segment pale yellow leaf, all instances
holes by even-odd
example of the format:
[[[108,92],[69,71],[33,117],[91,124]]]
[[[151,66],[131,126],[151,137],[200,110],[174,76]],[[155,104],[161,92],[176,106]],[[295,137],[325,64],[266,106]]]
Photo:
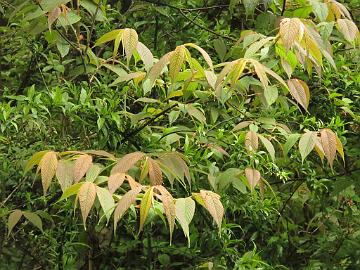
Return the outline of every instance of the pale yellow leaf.
[[[359,33],[359,31],[355,23],[352,21],[348,19],[338,19],[337,22],[337,26],[338,30],[342,33],[344,37],[347,41],[352,42],[355,40]]]
[[[74,180],[74,162],[73,162],[69,160],[60,160],[57,167],[56,172],[56,178],[57,178],[63,192],[73,184]]]
[[[134,29],[126,28],[125,28],[122,35],[122,42],[125,52],[127,60],[128,65],[129,63],[133,53],[136,49],[138,44],[138,35]]]
[[[285,47],[288,50],[292,47],[294,43],[302,38],[303,31],[303,25],[299,18],[285,18],[281,20],[280,25],[279,35],[282,40]]]
[[[175,81],[176,76],[177,76],[180,71],[180,70],[185,58],[185,49],[184,45],[179,45],[181,46],[177,46],[172,55],[171,55],[169,67],[169,75],[172,81]]]

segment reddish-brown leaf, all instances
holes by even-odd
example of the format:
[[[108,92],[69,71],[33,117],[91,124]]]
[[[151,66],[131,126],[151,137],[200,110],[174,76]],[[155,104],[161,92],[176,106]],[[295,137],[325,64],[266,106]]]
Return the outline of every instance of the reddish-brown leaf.
[[[249,184],[251,190],[255,190],[254,189],[259,182],[261,176],[259,171],[255,169],[250,168],[246,168],[245,170],[245,174]]]
[[[161,201],[162,199],[165,215],[166,215],[169,226],[170,236],[170,242],[171,244],[172,234],[174,229],[176,214],[175,204],[174,200],[172,196],[166,189],[166,188],[160,185],[154,187],[161,193]]]
[[[329,163],[330,167],[334,166],[333,165],[333,162],[336,155],[337,145],[336,134],[331,130],[326,128],[321,130],[320,133],[321,142],[324,153]]]
[[[224,209],[222,203],[221,205],[220,197],[219,195],[213,192],[204,190],[200,190],[200,195],[204,202],[205,207],[213,218],[220,230],[221,226],[222,220],[224,213]]]
[[[156,161],[151,158],[148,158],[149,170],[149,177],[151,185],[161,185],[163,181],[163,178],[161,169],[159,165]]]
[[[259,139],[257,133],[253,131],[248,131],[245,137],[245,147],[250,151],[255,151],[258,149],[259,141],[258,143]]]
[[[109,176],[108,183],[108,187],[109,191],[111,194],[115,192],[123,183],[125,179],[125,173],[117,173]]]

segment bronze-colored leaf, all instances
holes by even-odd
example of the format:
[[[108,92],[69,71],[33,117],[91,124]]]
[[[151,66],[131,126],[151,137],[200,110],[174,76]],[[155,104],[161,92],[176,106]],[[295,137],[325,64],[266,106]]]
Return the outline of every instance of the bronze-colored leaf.
[[[109,191],[111,194],[115,192],[123,183],[125,179],[125,173],[117,173],[110,175],[108,181],[108,187]]]
[[[159,165],[156,161],[149,157],[148,159],[149,171],[149,177],[151,185],[161,185],[163,181],[163,177],[161,169]]]
[[[80,188],[78,193],[78,197],[81,211],[84,225],[85,228],[86,226],[86,220],[93,205],[96,197],[96,186],[94,183],[90,182],[84,182],[82,186]]]
[[[250,151],[256,151],[258,149],[259,141],[257,133],[253,131],[248,131],[245,137],[245,147]]]
[[[141,159],[145,156],[145,154],[141,152],[133,152],[122,157],[111,170],[111,174],[120,173],[125,173],[131,168]]]
[[[167,190],[165,187],[159,185],[154,187],[161,193],[161,199],[163,203],[164,211],[169,225],[170,237],[170,243],[171,243],[173,231],[174,229],[176,214],[174,198],[172,196]]]
[[[261,176],[259,171],[255,169],[250,168],[246,168],[245,171],[245,175],[248,181],[251,190],[252,192],[258,183],[259,183]]]
[[[57,153],[52,151],[45,153],[39,164],[40,169],[41,171],[41,175],[42,183],[44,194],[45,194],[49,187],[53,178],[55,175],[58,163],[57,157]]]
[[[135,201],[137,197],[137,195],[141,192],[142,188],[142,186],[135,187],[137,188],[132,189],[123,195],[119,201],[118,200],[117,206],[114,212],[114,231],[116,230],[117,224],[124,214]]]
[[[222,219],[224,214],[224,209],[222,203],[221,205],[220,197],[219,195],[213,192],[204,190],[200,190],[200,195],[204,202],[205,207],[213,218],[219,229],[221,228]]]
[[[307,110],[309,104],[310,98],[310,93],[309,89],[307,85],[304,81],[297,79],[291,79],[287,81],[290,93],[295,100],[306,110]]]
[[[89,168],[91,167],[92,163],[92,156],[85,154],[80,156],[76,159],[74,166],[74,182],[76,183],[80,181],[85,175]]]
[[[331,130],[327,128],[326,129],[322,129],[320,132],[321,143],[324,151],[325,156],[327,159],[331,168],[333,166],[333,162],[336,155],[337,145],[336,134]]]

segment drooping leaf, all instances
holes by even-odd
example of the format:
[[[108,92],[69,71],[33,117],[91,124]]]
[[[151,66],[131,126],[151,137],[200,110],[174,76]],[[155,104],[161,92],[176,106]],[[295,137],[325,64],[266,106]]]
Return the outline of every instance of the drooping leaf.
[[[275,161],[275,151],[274,147],[270,141],[265,137],[262,135],[258,134],[258,136],[269,154],[272,160]]]
[[[345,39],[349,42],[353,42],[359,35],[359,31],[355,23],[352,21],[348,19],[338,19],[336,25],[338,29],[343,35]]]
[[[287,50],[288,50],[292,47],[295,42],[300,40],[302,38],[304,31],[304,27],[300,19],[296,18],[285,18],[281,20],[279,34],[284,45],[286,49]]]
[[[343,146],[340,140],[336,134],[335,133],[336,137],[336,148],[338,152],[343,160],[343,162],[345,162],[345,158]]]
[[[153,56],[151,52],[143,43],[139,42],[137,44],[137,51],[140,57],[144,64],[145,68],[145,70],[148,70],[152,67],[154,60]]]
[[[83,220],[84,227],[86,228],[86,220],[93,205],[96,197],[96,186],[94,183],[90,182],[84,182],[82,186],[80,188],[78,193],[78,197],[81,211]]]
[[[51,25],[57,20],[61,13],[61,11],[60,7],[55,7],[52,11],[48,13],[48,26],[49,30],[51,29]]]
[[[7,224],[8,228],[8,236],[9,236],[15,226],[19,221],[23,214],[21,210],[17,209],[13,211],[9,216]]]
[[[191,104],[187,104],[185,108],[187,113],[191,116],[193,117],[202,123],[206,123],[206,118],[202,111],[201,111],[195,107]]]
[[[245,147],[250,151],[256,151],[258,148],[258,134],[256,132],[249,130],[251,131],[248,131],[245,137]]]
[[[57,178],[63,192],[69,187],[73,184],[74,178],[74,162],[73,162],[69,160],[60,160],[57,167],[56,172],[56,178]]]
[[[125,173],[130,169],[141,159],[145,156],[145,154],[141,152],[132,152],[134,153],[127,154],[120,159],[112,169],[110,174],[123,173]]]
[[[184,44],[184,46],[188,46],[194,48],[199,51],[210,68],[212,71],[213,69],[213,64],[211,59],[207,52],[199,46],[193,43],[188,43]]]
[[[188,198],[182,198],[176,199],[175,207],[176,209],[176,218],[178,221],[184,233],[188,240],[188,246],[190,246],[190,242],[189,225],[191,222],[193,218],[195,211],[195,204],[194,200],[190,197],[186,197]]]
[[[29,212],[25,212],[24,210],[23,214],[26,219],[27,219],[42,232],[43,232],[42,221],[40,217],[35,213]]]
[[[166,190],[166,188],[160,185],[155,186],[155,187],[161,194],[161,199],[163,203],[163,206],[166,217],[168,222],[170,234],[170,244],[172,240],[173,229],[174,230],[175,221],[176,213],[174,199],[170,193]]]
[[[117,36],[122,33],[123,30],[121,29],[115,29],[117,30],[113,30],[105,34],[98,39],[95,44],[94,47],[98,46],[102,44],[113,40],[116,39]]]
[[[297,102],[306,110],[307,110],[309,104],[310,98],[310,93],[309,89],[307,85],[304,81],[297,79],[289,79],[287,82],[289,89],[290,93]]]
[[[111,193],[107,189],[96,186],[96,191],[97,197],[99,201],[103,211],[107,219],[108,222],[110,218],[113,210],[114,210],[115,203]]]
[[[56,152],[50,151],[49,150],[42,158],[39,164],[40,170],[41,170],[41,174],[42,184],[44,193],[45,195],[50,185],[52,180],[56,173],[57,164],[58,164],[57,156]]]
[[[85,154],[80,156],[76,159],[74,166],[74,182],[76,183],[80,181],[85,175],[87,171],[88,171],[92,164],[92,156],[88,155],[89,154]]]
[[[140,217],[139,232],[141,232],[142,231],[147,217],[150,209],[152,207],[153,195],[154,186],[152,186],[148,188],[143,197],[141,201],[140,208]]]
[[[34,166],[39,164],[44,155],[48,152],[50,151],[46,150],[45,151],[41,151],[34,154],[32,156],[27,162],[24,169],[24,173],[26,173],[31,170]]]
[[[316,136],[316,132],[308,131],[302,135],[299,141],[299,148],[302,159],[302,163],[304,161],[307,156],[314,148],[316,140],[317,134]]]
[[[256,187],[260,180],[261,176],[260,172],[258,170],[250,168],[246,168],[245,170],[245,174],[246,178],[248,181],[251,191],[253,191],[255,187]]]
[[[123,183],[125,179],[125,173],[115,173],[110,175],[108,181],[108,187],[109,191],[111,194],[115,192]]]
[[[334,159],[336,155],[337,147],[337,142],[336,138],[337,138],[336,134],[331,130],[327,128],[320,130],[320,133],[321,143],[325,156],[327,159],[331,168],[332,168]]]
[[[247,127],[254,122],[252,121],[243,121],[239,123],[233,128],[233,131],[237,131]]]
[[[125,52],[127,60],[127,64],[129,65],[130,60],[134,51],[136,50],[138,43],[138,35],[134,29],[126,28],[123,30],[122,37],[122,42]]]
[[[284,156],[288,156],[287,155],[289,151],[295,144],[301,136],[300,134],[290,134],[288,137],[286,142],[283,147],[284,152]]]
[[[140,186],[133,189],[132,189],[123,195],[119,201],[117,202],[117,206],[114,212],[114,230],[116,230],[117,224],[124,214],[135,201],[137,196],[141,191],[142,190],[142,186]]]
[[[221,227],[222,220],[224,213],[224,209],[222,204],[220,200],[220,196],[217,194],[213,192],[204,190],[200,190],[200,195],[202,198],[204,202],[205,207],[213,218],[219,229],[220,231]]]
[[[169,75],[172,81],[175,81],[176,76],[179,74],[180,70],[185,58],[185,52],[186,50],[184,45],[179,45],[181,46],[177,46],[175,50],[173,52],[170,59],[169,70]]]
[[[148,160],[148,172],[151,185],[155,186],[156,185],[161,185],[163,181],[163,177],[161,169],[159,165],[156,161],[149,157]]]

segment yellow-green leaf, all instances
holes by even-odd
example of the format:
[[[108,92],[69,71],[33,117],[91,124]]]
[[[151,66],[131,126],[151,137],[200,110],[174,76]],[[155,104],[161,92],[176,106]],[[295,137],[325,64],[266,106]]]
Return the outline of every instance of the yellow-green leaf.
[[[40,217],[36,214],[31,212],[23,212],[24,217],[27,219],[42,232],[43,232],[42,221]]]
[[[111,193],[107,189],[103,188],[97,186],[96,189],[97,197],[105,215],[107,219],[108,222],[110,218],[113,210],[114,210],[115,203]]]
[[[302,162],[304,161],[307,156],[314,148],[316,142],[316,138],[317,136],[316,132],[308,131],[302,135],[299,141],[299,150],[302,158]]]
[[[193,218],[195,211],[195,204],[194,200],[190,197],[186,197],[188,198],[182,198],[176,199],[175,207],[176,209],[176,218],[178,221],[184,233],[188,240],[188,245],[190,248],[190,242],[189,225],[191,222]]]
[[[25,166],[24,171],[26,173],[32,169],[35,165],[38,165],[41,160],[46,153],[50,151],[46,150],[45,151],[41,151],[34,154],[32,156],[27,162]]]
[[[22,216],[22,211],[17,209],[13,211],[9,216],[7,224],[8,228],[8,236],[9,236],[15,226],[19,221]]]
[[[176,76],[177,76],[180,71],[180,70],[185,58],[185,46],[181,45],[179,46],[177,46],[172,55],[171,55],[169,67],[169,75],[172,81],[175,81]]]
[[[139,232],[141,232],[142,231],[147,217],[150,209],[152,206],[153,194],[154,186],[148,188],[148,189],[145,193],[141,201],[140,210],[140,219]]]

